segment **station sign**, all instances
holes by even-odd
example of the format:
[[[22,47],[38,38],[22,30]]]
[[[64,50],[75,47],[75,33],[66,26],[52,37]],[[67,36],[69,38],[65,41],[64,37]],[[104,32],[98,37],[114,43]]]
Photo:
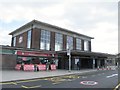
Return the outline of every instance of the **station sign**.
[[[23,51],[16,51],[17,56],[18,55],[25,56],[53,56],[50,54],[48,54],[36,52]]]

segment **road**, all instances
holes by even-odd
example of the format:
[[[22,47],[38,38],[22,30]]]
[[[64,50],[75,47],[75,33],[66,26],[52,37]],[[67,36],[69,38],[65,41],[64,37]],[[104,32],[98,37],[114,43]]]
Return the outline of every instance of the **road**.
[[[108,90],[113,90],[118,83],[118,71],[116,70],[101,71],[103,70],[100,71],[87,73],[74,75],[59,76],[55,77],[41,78],[28,80],[14,81],[9,82],[1,83],[0,84],[2,87],[3,88],[27,88],[25,89],[32,88],[102,88],[100,89],[105,88]]]

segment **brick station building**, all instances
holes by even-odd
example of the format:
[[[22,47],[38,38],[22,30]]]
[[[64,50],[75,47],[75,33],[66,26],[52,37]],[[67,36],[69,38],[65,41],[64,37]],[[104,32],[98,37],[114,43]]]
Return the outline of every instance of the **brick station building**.
[[[68,69],[69,65],[69,62],[67,53],[68,49],[71,49],[71,68],[72,70],[76,70],[77,68],[77,63],[79,60],[80,64],[80,69],[91,68],[96,68],[105,67],[106,63],[105,59],[109,56],[109,54],[93,52],[91,50],[91,39],[95,39],[92,37],[88,36],[78,33],[56,26],[39,21],[35,20],[34,20],[30,22],[17,29],[9,34],[10,35],[12,35],[11,47],[2,47],[3,51],[8,50],[14,52],[12,55],[15,55],[14,60],[15,61],[5,59],[1,61],[5,64],[1,67],[5,68],[9,68],[7,66],[11,67],[15,67],[16,65],[24,63],[24,65],[27,64],[27,65],[36,64],[45,64],[49,61],[51,65],[54,64],[57,70],[58,69]],[[9,66],[7,62],[11,62],[11,66]]]

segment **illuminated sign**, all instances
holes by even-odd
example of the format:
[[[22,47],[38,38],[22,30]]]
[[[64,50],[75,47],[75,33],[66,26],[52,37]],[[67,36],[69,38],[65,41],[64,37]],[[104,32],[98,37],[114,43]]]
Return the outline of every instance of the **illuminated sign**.
[[[26,56],[52,56],[52,54],[48,54],[44,53],[34,52],[22,51],[17,51],[16,55],[17,53],[17,55]]]

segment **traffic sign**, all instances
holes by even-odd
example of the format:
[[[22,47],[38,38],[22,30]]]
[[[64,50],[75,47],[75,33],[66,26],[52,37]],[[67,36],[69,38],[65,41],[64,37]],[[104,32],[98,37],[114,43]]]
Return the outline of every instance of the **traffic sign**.
[[[67,50],[67,54],[69,57],[70,53],[70,49]]]

